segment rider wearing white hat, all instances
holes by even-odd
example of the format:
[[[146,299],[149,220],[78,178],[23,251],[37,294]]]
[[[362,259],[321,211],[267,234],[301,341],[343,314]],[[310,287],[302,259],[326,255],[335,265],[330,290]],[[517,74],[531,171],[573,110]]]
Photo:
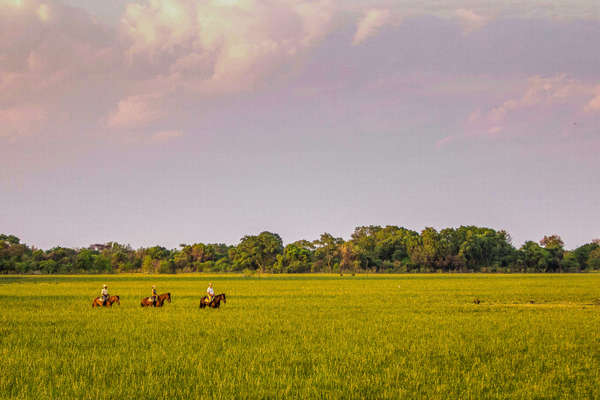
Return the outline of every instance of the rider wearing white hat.
[[[108,287],[105,283],[101,292],[102,302],[103,306],[107,304],[106,303],[109,297],[108,291]]]
[[[212,300],[214,296],[214,292],[213,285],[212,283],[209,283],[207,290],[208,300],[207,298],[207,303],[210,303]]]

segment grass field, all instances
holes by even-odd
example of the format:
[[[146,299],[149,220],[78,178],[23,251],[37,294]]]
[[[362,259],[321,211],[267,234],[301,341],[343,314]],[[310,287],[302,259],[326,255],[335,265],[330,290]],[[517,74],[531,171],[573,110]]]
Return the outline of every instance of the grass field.
[[[256,398],[578,398],[585,399],[600,398],[600,275],[439,275],[378,275],[347,277],[320,275],[245,277],[233,275],[209,276],[189,275],[163,276],[124,275],[56,277],[0,277],[0,399],[31,398],[133,399]],[[209,280],[215,283],[216,293],[227,292],[227,303],[219,310],[200,310],[197,306]],[[141,309],[140,298],[149,295],[152,284],[156,284],[160,293],[170,291],[174,301],[161,309]],[[91,309],[91,302],[106,282],[112,294],[121,295],[121,305],[108,309]]]

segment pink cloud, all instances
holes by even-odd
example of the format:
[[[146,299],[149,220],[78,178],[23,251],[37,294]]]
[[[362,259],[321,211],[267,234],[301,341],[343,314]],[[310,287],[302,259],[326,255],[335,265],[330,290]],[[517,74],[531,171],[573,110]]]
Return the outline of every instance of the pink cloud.
[[[37,0],[19,1],[0,1],[0,90],[3,94],[0,104],[5,119],[15,120],[14,110],[24,109],[28,104],[40,104],[40,109],[51,107],[66,110],[69,103],[81,103],[81,96],[92,98],[100,90],[107,92],[106,97],[119,100],[109,108],[98,103],[97,120],[115,131],[144,129],[176,111],[174,104],[181,93],[198,98],[235,93],[254,89],[278,70],[299,57],[329,31],[334,11],[332,0],[286,0],[272,4],[251,0],[200,2],[188,0],[157,0],[127,4],[118,29],[100,26],[93,18],[80,9]],[[14,137],[33,128],[14,128],[12,123],[10,136]],[[19,117],[19,126],[24,127],[24,119]]]
[[[455,15],[458,19],[462,27],[464,34],[468,34],[472,32],[480,29],[487,24],[490,18],[481,15],[476,13],[472,10],[468,9],[461,9],[463,8],[455,10]]]
[[[509,137],[519,135],[547,135],[551,132],[564,138],[577,138],[577,140],[589,141],[585,137],[596,134],[593,130],[598,121],[598,116],[593,113],[600,109],[600,85],[595,86],[576,79],[570,78],[563,74],[551,77],[534,76],[528,79],[517,96],[506,99],[500,105],[492,107],[487,110],[477,109],[468,116],[465,123],[465,130],[463,134],[450,136],[440,140],[436,143],[436,147],[442,147],[459,139],[472,139]]]
[[[315,44],[328,32],[333,11],[332,2],[328,0],[287,0],[271,4],[250,0],[201,2],[186,0],[154,0],[150,2],[128,4],[120,27],[125,49],[123,53],[127,71],[131,71],[132,78],[124,86],[124,94],[114,110],[105,118],[108,126],[114,129],[138,129],[158,121],[176,111],[173,106],[183,94],[197,99],[231,94],[254,90],[259,85]],[[153,95],[147,95],[149,87]]]
[[[182,137],[183,135],[182,131],[178,130],[168,130],[166,131],[160,131],[155,133],[149,138],[149,142],[155,144],[159,144],[168,142],[178,138]]]
[[[0,107],[3,121],[8,121],[2,129],[2,136],[10,136],[13,140],[38,132],[45,122],[50,131],[59,118],[64,118],[71,112],[65,105],[76,101],[76,95],[92,82],[106,80],[113,76],[113,71],[120,71],[120,58],[114,37],[85,13],[79,10],[56,3],[31,0],[0,2],[0,93]]]
[[[139,95],[135,96],[130,96],[118,102],[116,110],[110,114],[107,121],[107,125],[111,128],[120,129],[133,129],[143,127],[157,120],[164,115],[160,105],[160,96],[156,95]]]
[[[232,2],[200,2],[181,0],[155,0],[149,3],[129,4],[126,9],[122,29],[130,44],[128,54],[131,65],[149,64],[166,74],[172,85],[178,84],[206,93],[238,91],[253,87],[256,82],[269,74],[276,67],[318,41],[328,30],[333,11],[330,0],[289,0],[271,4],[248,0]]]
[[[376,34],[379,29],[388,23],[390,19],[390,11],[385,9],[371,9],[366,11],[358,23],[356,31],[353,38],[353,45],[357,45],[363,43],[368,38]]]
[[[30,135],[37,132],[42,128],[48,117],[47,111],[36,105],[23,105],[4,109],[0,109],[0,137],[4,137],[14,141],[17,137]]]
[[[436,146],[437,148],[441,148],[456,140],[457,138],[457,136],[451,135],[449,136],[447,136],[437,141],[436,142]]]
[[[478,111],[469,117],[469,122],[473,124],[483,123],[483,125],[488,125],[489,128],[511,122],[506,120],[522,111],[536,109],[538,112],[556,107],[566,110],[572,108],[574,112],[578,109],[583,109],[582,105],[593,93],[590,86],[576,79],[569,78],[565,75],[558,75],[556,76],[547,78],[539,76],[535,76],[528,79],[526,87],[520,96],[505,100],[501,105],[491,108],[485,115]]]
[[[254,91],[306,61],[309,53],[341,19],[335,17],[350,12],[358,19],[352,42],[356,45],[373,37],[382,27],[394,23],[398,15],[434,15],[438,18],[458,19],[466,32],[476,31],[486,24],[494,13],[477,8],[457,8],[456,2],[433,9],[416,6],[404,10],[388,5],[386,9],[368,7],[358,15],[356,8],[329,0],[286,0],[270,3],[254,0],[224,0],[205,2],[186,0],[152,0],[127,4],[118,27],[101,25],[81,9],[38,0],[0,0],[0,109],[3,120],[7,121],[1,136],[13,138],[38,132],[44,122],[53,127],[59,113],[67,120],[78,115],[69,108],[89,103],[86,112],[98,131],[107,127],[120,133],[133,130],[145,137],[151,136],[156,129],[153,124],[169,129],[168,119],[180,111],[176,104],[191,98],[197,105],[216,97]],[[528,122],[527,112],[552,115],[557,109],[570,111],[579,118],[578,112],[585,111],[581,118],[590,118],[600,110],[600,88],[561,75],[553,77],[533,77],[517,92],[498,103],[474,112],[464,126],[471,136],[500,137],[508,134],[514,126]],[[453,96],[461,100],[472,78],[441,77],[433,84],[424,82],[425,78],[411,79],[405,70],[399,70],[403,91],[427,92],[427,96]],[[387,74],[374,74],[372,79],[382,79],[374,87],[372,95],[377,97],[391,82]],[[439,147],[460,139],[455,134],[451,140],[441,141]],[[304,85],[295,90],[313,90]]]
[[[600,111],[600,85],[597,85],[594,92],[594,97],[587,103],[585,107],[585,111],[589,112],[593,112]]]

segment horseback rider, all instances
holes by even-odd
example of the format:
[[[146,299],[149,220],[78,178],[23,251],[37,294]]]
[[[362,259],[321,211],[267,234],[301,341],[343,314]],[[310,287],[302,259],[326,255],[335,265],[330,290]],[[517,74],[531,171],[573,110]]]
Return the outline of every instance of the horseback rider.
[[[108,287],[105,283],[102,290],[101,289],[102,305],[105,306],[109,298]]]
[[[211,283],[208,284],[207,293],[207,301],[206,299],[207,304],[211,303],[214,297],[214,293],[213,284]]]
[[[152,288],[152,304],[155,308],[158,297],[158,296],[155,285],[153,285]]]

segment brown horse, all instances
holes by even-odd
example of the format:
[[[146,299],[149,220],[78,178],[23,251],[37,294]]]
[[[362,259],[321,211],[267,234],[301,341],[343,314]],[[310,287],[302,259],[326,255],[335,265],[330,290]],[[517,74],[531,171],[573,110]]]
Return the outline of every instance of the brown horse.
[[[108,307],[112,307],[112,304],[116,303],[116,304],[120,305],[120,297],[118,296],[110,296],[107,300],[105,305],[103,305],[103,302],[102,297],[98,297],[94,299],[92,303],[92,307],[101,307],[103,306]]]
[[[208,296],[202,296],[200,304],[200,308],[204,308],[208,306],[210,308],[218,308],[220,307],[220,303],[222,300],[225,304],[226,302],[226,297],[225,293],[220,293],[222,294],[215,295],[212,300],[212,301],[208,302]]]
[[[165,301],[167,301],[171,304],[171,297],[170,293],[164,293],[157,296],[156,303],[153,303],[152,298],[153,297],[146,297],[141,300],[141,306],[144,307],[148,307],[152,306],[157,307],[162,307]]]

